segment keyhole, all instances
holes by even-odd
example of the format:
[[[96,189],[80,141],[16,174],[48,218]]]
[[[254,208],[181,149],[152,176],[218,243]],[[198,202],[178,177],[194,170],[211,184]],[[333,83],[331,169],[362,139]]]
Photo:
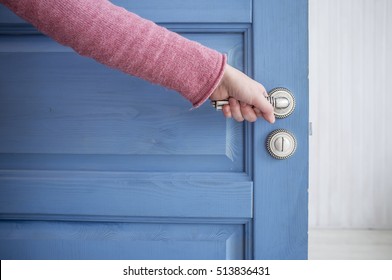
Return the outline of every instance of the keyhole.
[[[278,129],[270,133],[267,140],[267,147],[268,151],[274,158],[279,159],[285,159],[291,156],[292,156],[296,149],[297,143],[296,145],[296,140],[293,134],[286,130],[282,129]]]
[[[280,152],[284,152],[289,150],[291,145],[290,140],[286,138],[282,136],[283,137],[278,137],[275,141],[274,145],[276,150]]]

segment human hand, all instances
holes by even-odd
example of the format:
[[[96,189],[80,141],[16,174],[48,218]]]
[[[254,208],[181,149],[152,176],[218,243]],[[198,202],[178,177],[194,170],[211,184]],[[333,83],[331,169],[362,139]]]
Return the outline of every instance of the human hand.
[[[227,64],[226,64],[224,73],[220,83],[210,97],[211,100],[220,100],[229,99],[229,104],[223,106],[222,110],[225,117],[229,118],[233,117],[237,121],[241,122],[245,120],[252,122],[256,121],[258,117],[262,117],[270,123],[275,123],[275,118],[273,108],[266,98],[267,93],[263,85],[250,78],[240,71]]]

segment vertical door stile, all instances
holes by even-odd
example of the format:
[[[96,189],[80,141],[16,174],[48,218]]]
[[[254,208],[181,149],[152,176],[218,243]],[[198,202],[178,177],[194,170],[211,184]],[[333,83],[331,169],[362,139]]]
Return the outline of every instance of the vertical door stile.
[[[296,108],[293,114],[284,119],[277,119],[274,125],[270,125],[265,122],[258,122],[254,124],[254,136],[253,140],[254,164],[254,259],[306,259],[307,257],[308,165],[308,79],[307,0],[292,1],[288,0],[271,1],[267,0],[253,0],[253,62],[254,78],[265,86],[268,91],[276,87],[284,87],[290,89],[294,94],[297,101]],[[284,160],[276,160],[267,153],[266,142],[269,133],[276,129],[287,129],[294,134],[298,142],[297,150],[293,156]]]

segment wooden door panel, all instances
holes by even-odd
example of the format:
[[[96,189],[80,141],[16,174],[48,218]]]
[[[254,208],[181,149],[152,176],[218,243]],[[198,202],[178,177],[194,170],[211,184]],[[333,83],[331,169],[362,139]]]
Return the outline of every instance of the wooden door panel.
[[[2,120],[0,144],[0,153],[11,155],[5,160],[15,162],[18,154],[24,154],[39,161],[36,155],[56,155],[59,161],[62,155],[109,155],[114,162],[126,159],[128,170],[133,170],[132,163],[140,170],[140,165],[151,163],[146,171],[159,171],[162,164],[167,172],[167,162],[173,162],[169,157],[181,157],[183,170],[202,171],[203,161],[214,161],[215,170],[243,171],[243,125],[232,121],[227,121],[207,106],[195,111],[190,111],[190,104],[174,92],[108,68],[86,58],[81,57],[47,38],[38,35],[21,37],[4,36],[0,41],[0,72],[0,97],[3,101],[1,107],[0,116]],[[243,68],[243,37],[239,34],[217,34],[184,34],[191,38],[228,54],[229,60],[239,68]],[[104,165],[108,164],[108,157],[103,157]],[[173,164],[173,171],[177,171],[177,164]],[[210,164],[204,171],[211,170]],[[95,163],[100,157],[94,157]],[[162,155],[169,155],[168,160]]]
[[[231,65],[261,81],[268,90],[281,86],[289,88],[296,97],[297,107],[292,115],[271,125],[263,121],[252,124],[227,120],[207,103],[196,110],[190,110],[191,105],[174,92],[108,68],[77,54],[45,37],[0,5],[0,258],[31,259],[231,259],[255,258],[280,259],[307,258],[307,151],[308,147],[307,28],[307,0],[203,0],[199,1],[167,0],[126,1],[114,0],[116,4],[226,54]],[[291,130],[298,139],[298,149],[291,159],[280,161],[269,156],[264,144],[270,132],[281,128]]]
[[[105,218],[125,217],[214,218],[252,218],[252,197],[253,185],[245,175],[224,173],[145,173],[74,171],[43,171],[1,170],[0,175],[1,194],[0,199],[0,212],[3,218],[13,218],[38,219],[42,216],[51,217],[58,215],[58,219],[69,218],[88,217],[93,221]]]
[[[0,226],[0,259],[163,259],[244,259],[244,229],[242,225],[177,224],[169,224],[121,223],[115,222],[111,223],[36,221],[1,221]]]
[[[108,68],[90,59],[78,56],[69,48],[61,46],[25,25],[12,25],[22,23],[3,11],[10,18],[7,26],[0,37],[0,108],[0,210],[2,221],[0,225],[0,257],[4,259],[189,259],[242,259],[250,256],[249,245],[251,241],[250,220],[253,214],[252,204],[253,184],[246,172],[246,129],[244,124],[225,119],[206,104],[196,110],[190,110],[191,105],[174,92]],[[249,39],[246,35],[249,25],[196,24],[195,17],[188,17],[188,24],[177,24],[167,20],[167,26],[185,36],[226,54],[230,64],[243,71],[249,67]],[[249,3],[233,0],[232,4],[238,8],[249,9]],[[135,2],[136,9],[156,17],[148,8]],[[128,8],[129,2],[117,1]],[[243,12],[237,20],[245,19]]]

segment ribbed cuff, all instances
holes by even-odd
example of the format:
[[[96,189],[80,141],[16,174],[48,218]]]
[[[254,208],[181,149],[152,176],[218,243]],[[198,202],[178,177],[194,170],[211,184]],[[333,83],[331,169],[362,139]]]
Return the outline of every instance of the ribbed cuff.
[[[221,54],[221,58],[217,65],[219,70],[218,75],[203,87],[203,90],[199,97],[201,98],[193,103],[193,108],[191,109],[195,109],[201,106],[212,94],[218,86],[224,74],[226,62],[227,62],[227,58],[225,54]]]

